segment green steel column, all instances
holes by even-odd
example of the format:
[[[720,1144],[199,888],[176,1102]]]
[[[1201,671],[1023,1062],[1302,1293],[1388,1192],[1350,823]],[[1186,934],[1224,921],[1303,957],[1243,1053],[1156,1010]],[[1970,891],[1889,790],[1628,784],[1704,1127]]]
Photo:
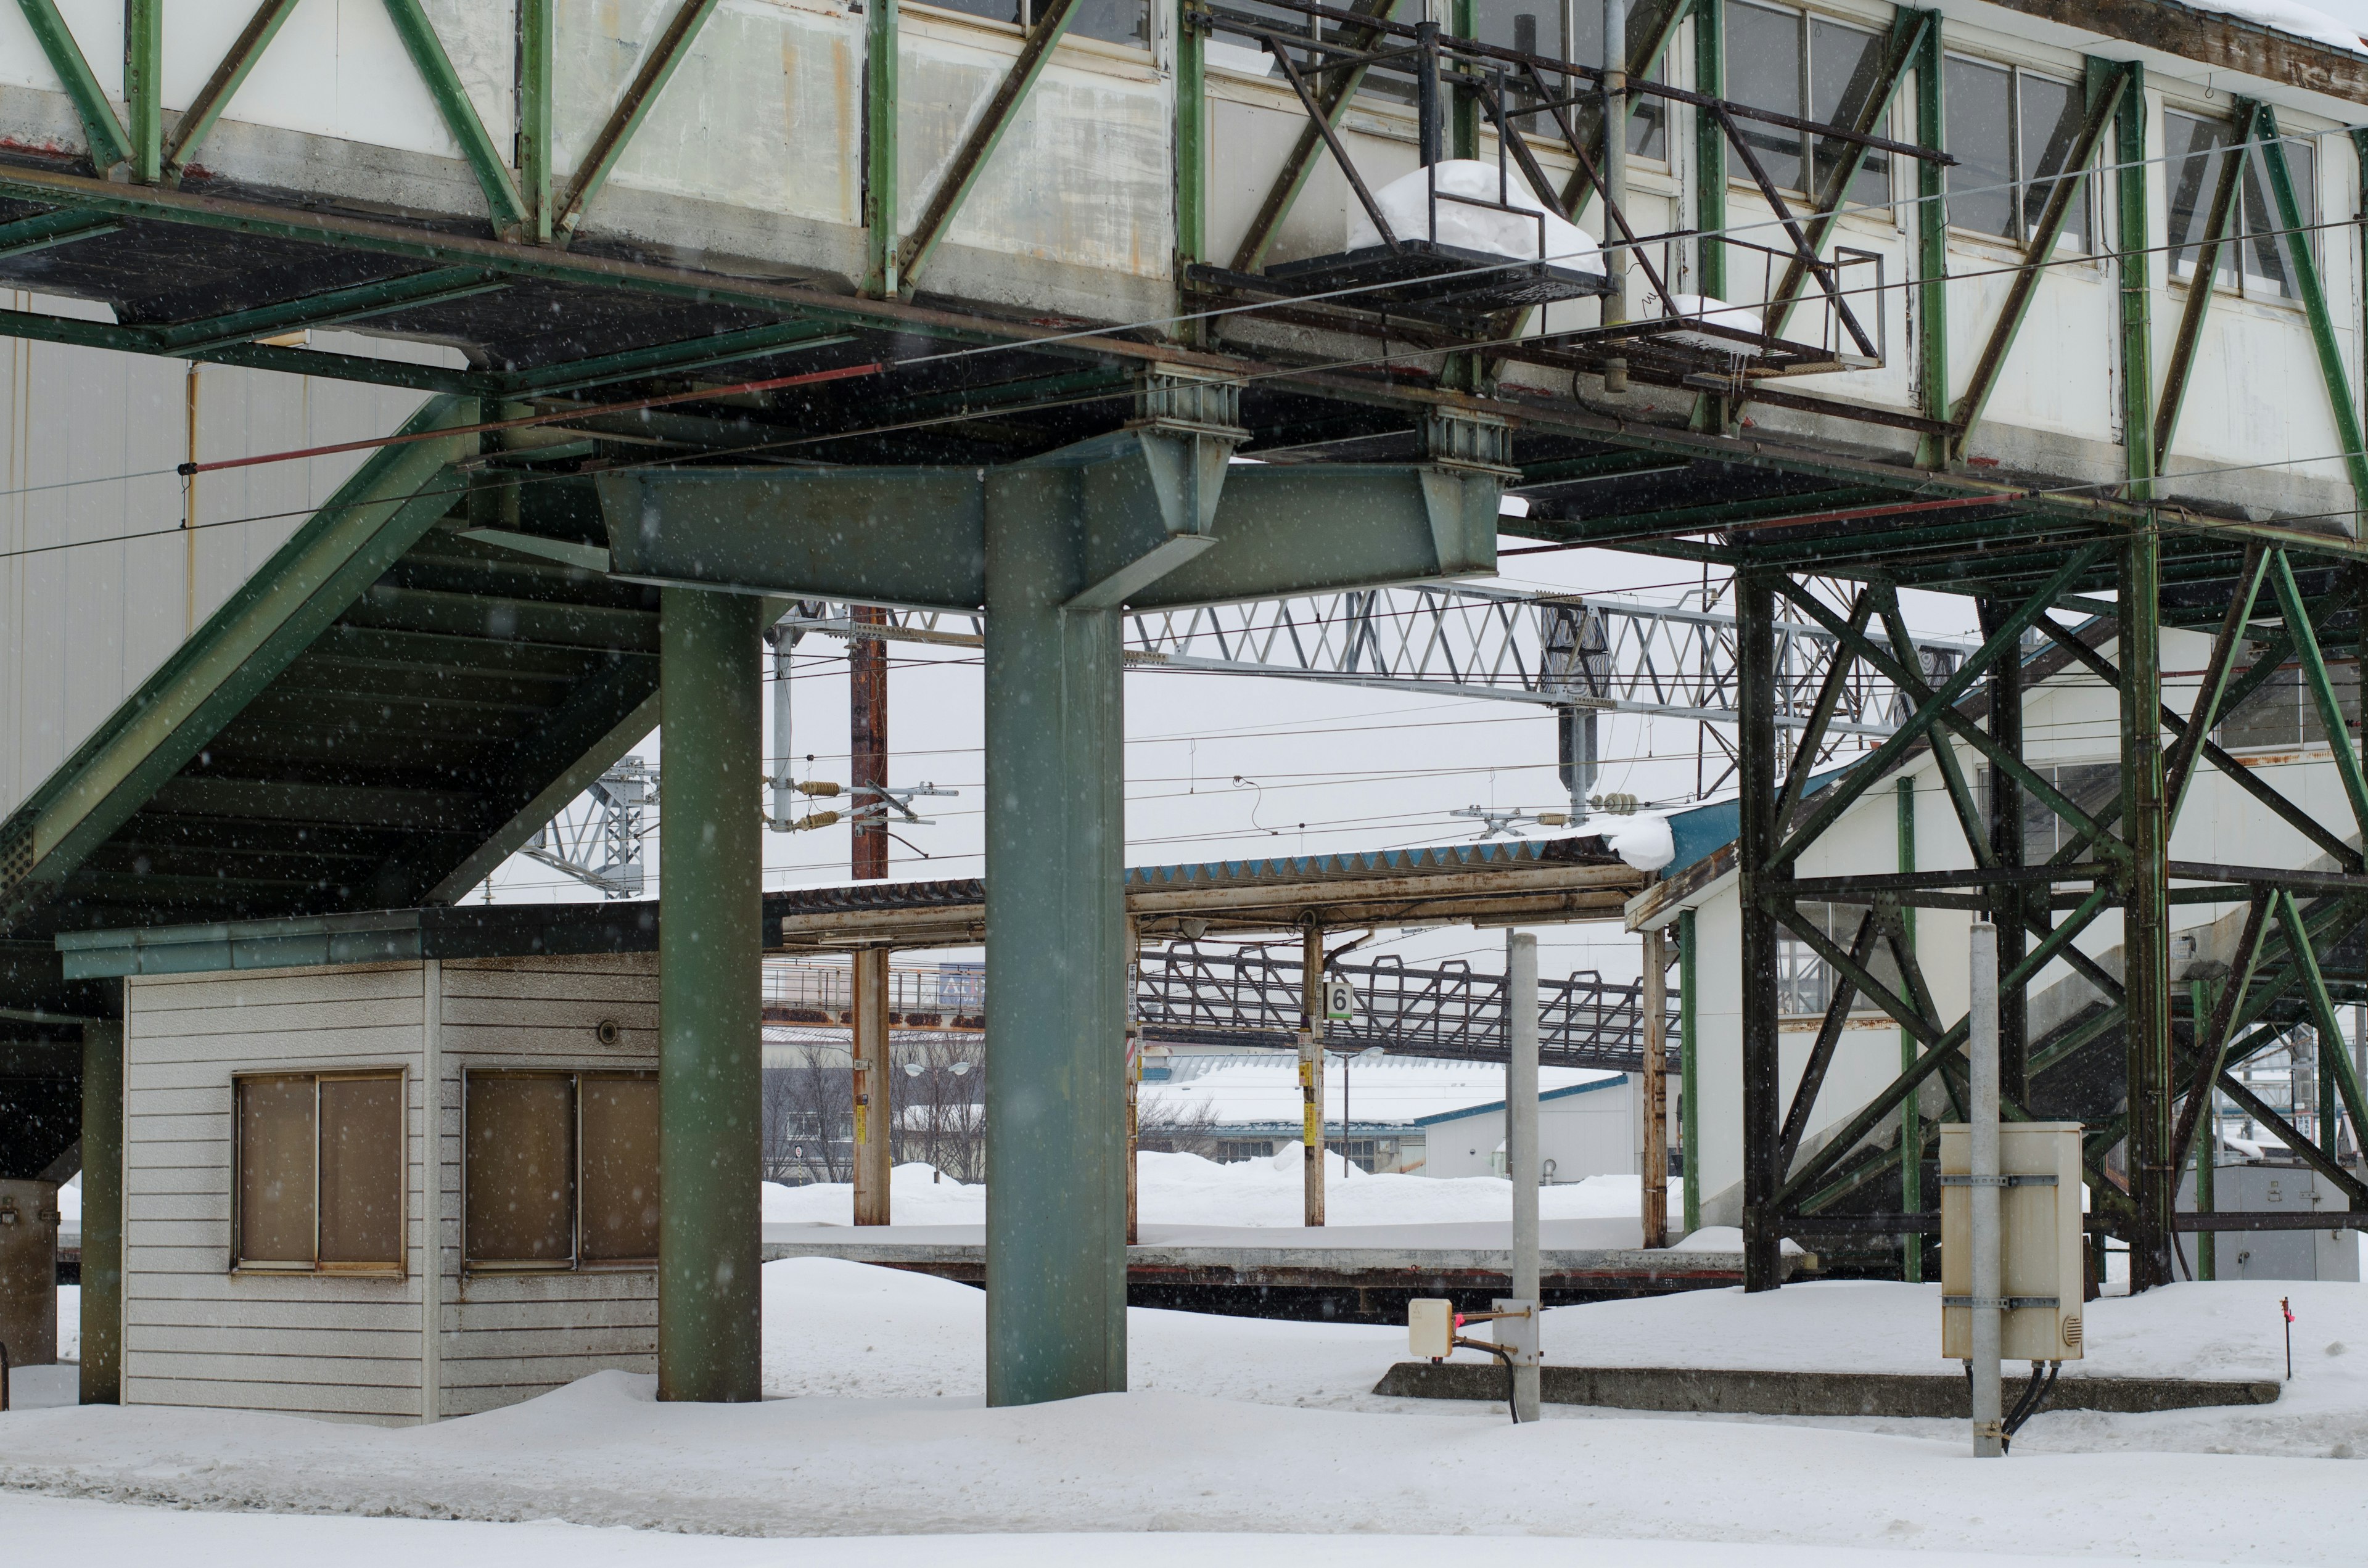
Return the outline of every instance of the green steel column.
[[[124,94],[131,147],[131,179],[137,184],[157,184],[162,173],[161,76],[164,0],[126,0],[124,14]]]
[[[661,892],[659,1398],[737,1403],[760,1397],[760,1141],[761,894],[759,597],[666,587],[660,599],[662,757],[666,790]]]
[[[2132,533],[2123,547],[2118,594],[2123,611],[2119,644],[2124,834],[2132,852],[2123,886],[2129,1167],[2137,1221],[2129,1239],[2133,1293],[2171,1282],[2170,1233],[2178,1173],[2172,1167],[2170,1110],[2175,1088],[2171,1058],[2169,953],[2168,848],[2160,718],[2159,605],[2161,551],[2159,536],[2147,528]]]
[[[2217,1120],[2209,1099],[2216,1096],[2217,1089],[2206,1089],[2207,1100],[2198,1123],[2195,1149],[2195,1212],[2205,1215],[2215,1211],[2214,1176],[2216,1168]],[[2200,979],[2189,982],[2193,1047],[2198,1051],[2208,1049],[2203,1034],[2212,1009],[2205,983]],[[2206,1282],[2216,1278],[2216,1236],[2211,1232],[2197,1233],[2196,1278]]]
[[[867,263],[862,292],[876,298],[895,298],[901,284],[898,264],[900,211],[899,176],[899,35],[896,0],[871,0],[866,21],[866,57],[864,85],[863,199]]]
[[[1078,562],[1081,511],[1076,471],[1047,467],[994,472],[988,480],[985,528],[986,977],[996,1042],[987,1055],[987,1403],[1008,1405],[1124,1390],[1126,1382],[1123,1125],[1126,934],[1123,902],[1123,739],[1120,611],[1064,608],[1064,600],[1086,586]]]
[[[1950,413],[1947,303],[1947,225],[1943,168],[1929,159],[1914,160],[1918,187],[1917,227],[1918,254],[1914,346],[1920,411],[1927,419],[1946,420]],[[1942,27],[1936,14],[1917,62],[1917,137],[1919,146],[1941,148],[1945,136]],[[1919,467],[1941,467],[1946,462],[1946,443],[1929,434],[1919,439],[1917,461]]]
[[[82,1134],[83,1180],[80,1311],[81,1358],[79,1399],[82,1403],[120,1403],[122,1392],[121,1346],[123,1270],[123,1159],[124,1028],[122,1023],[93,1021],[83,1025]]]
[[[1451,116],[1451,156],[1461,160],[1480,158],[1481,108],[1478,94],[1459,85],[1452,90]],[[1448,31],[1452,36],[1469,39],[1477,37],[1476,0],[1451,0]]]
[[[1178,0],[1176,33],[1175,189],[1178,278],[1183,277],[1183,266],[1205,261],[1208,163],[1208,105],[1205,73],[1205,13],[1190,0]]]
[[[1725,298],[1726,255],[1718,235],[1726,227],[1727,146],[1724,132],[1714,117],[1698,111],[1695,115],[1696,222],[1702,235],[1697,244],[1696,291],[1712,298]],[[1726,76],[1724,48],[1724,0],[1697,0],[1694,6],[1695,91],[1715,97],[1725,97]]]
[[[1910,1092],[1901,1103],[1901,1205],[1904,1212],[1923,1212],[1921,1153],[1923,1140],[1918,1094]],[[1917,869],[1917,812],[1913,779],[1903,776],[1896,783],[1896,869],[1904,874]],[[1923,1281],[1923,1233],[1911,1231],[1903,1236],[1903,1279],[1912,1283]],[[1898,1032],[1902,1072],[1913,1069],[1918,1052],[1916,1040],[1904,1029]],[[1911,953],[1915,950],[1917,912],[1913,906],[1904,906],[1900,912],[1907,944]]]
[[[517,110],[518,129],[514,157],[522,196],[529,210],[534,238],[548,243],[553,236],[553,130],[555,0],[519,0],[518,14],[518,41]]]
[[[1698,1178],[1699,1119],[1697,1090],[1699,1049],[1696,912],[1689,907],[1679,913],[1680,1095],[1680,1136],[1684,1157],[1682,1194],[1685,1233],[1690,1234],[1701,1228],[1701,1186]]]
[[[1736,764],[1739,801],[1737,856],[1739,890],[1744,1270],[1746,1291],[1770,1290],[1781,1286],[1781,1242],[1785,1220],[1775,1205],[1785,1174],[1781,1165],[1781,1051],[1778,985],[1778,909],[1789,903],[1790,868],[1770,865],[1782,835],[1776,816],[1778,760],[1775,730],[1776,687],[1773,575],[1766,570],[1747,568],[1736,574],[1738,710]]]
[[[2117,108],[2113,136],[2117,208],[2116,235],[2122,375],[2122,407],[2127,472],[2135,499],[2148,496],[2157,464],[2154,448],[2154,376],[2151,366],[2151,282],[2152,256],[2147,190],[2155,171],[2146,159],[2146,91],[2142,65],[2133,63],[2131,81]]]

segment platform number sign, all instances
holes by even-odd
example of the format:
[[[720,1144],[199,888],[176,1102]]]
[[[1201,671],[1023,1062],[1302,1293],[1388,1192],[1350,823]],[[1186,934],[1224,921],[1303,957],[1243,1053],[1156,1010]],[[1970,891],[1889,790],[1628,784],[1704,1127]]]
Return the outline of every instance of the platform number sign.
[[[1324,1016],[1326,1022],[1340,1023],[1353,1021],[1357,1015],[1359,1001],[1354,986],[1347,979],[1335,976],[1326,979],[1323,987]]]

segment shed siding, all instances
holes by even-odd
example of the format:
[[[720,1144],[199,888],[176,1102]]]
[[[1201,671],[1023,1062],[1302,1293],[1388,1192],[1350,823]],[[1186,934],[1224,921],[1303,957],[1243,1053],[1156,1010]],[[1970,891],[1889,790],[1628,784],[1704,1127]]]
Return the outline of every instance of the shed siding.
[[[461,1275],[462,1073],[471,1068],[655,1068],[657,1019],[655,960],[645,954],[442,964],[403,964],[133,979],[128,987],[126,1403],[236,1407],[392,1423],[418,1420],[432,1389],[438,1415],[461,1415],[518,1402],[598,1369],[655,1369],[656,1301],[654,1269],[467,1278]],[[406,1276],[402,1280],[230,1272],[233,1077],[240,1073],[397,1067],[406,1074]],[[434,1376],[425,1376],[423,1277],[430,1278],[438,1328]],[[437,997],[438,1079],[427,1085],[427,1008]],[[438,1196],[431,1272],[426,1179],[432,1170]],[[617,1046],[602,1048],[594,1030],[612,1019],[621,1030]]]

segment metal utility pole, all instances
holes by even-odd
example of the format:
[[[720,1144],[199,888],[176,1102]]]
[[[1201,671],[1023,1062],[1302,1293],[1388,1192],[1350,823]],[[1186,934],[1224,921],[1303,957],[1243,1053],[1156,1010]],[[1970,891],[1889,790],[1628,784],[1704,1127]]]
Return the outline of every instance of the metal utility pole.
[[[1999,1012],[1997,928],[1987,922],[1975,922],[1970,926],[1969,1097],[1972,1327],[1971,1392],[1973,1450],[1975,1457],[2000,1457],[2004,1452],[2000,1366],[2003,1321],[2003,1279],[2000,1213],[1999,1094],[2000,1090]]]
[[[1304,1225],[1321,1228],[1326,1222],[1326,1173],[1324,1127],[1324,1054],[1322,1045],[1324,940],[1321,927],[1310,923],[1303,930],[1302,1020],[1299,1033],[1300,1070],[1304,1113]]]
[[[889,949],[869,946],[853,953],[853,1060],[854,1131],[852,1166],[854,1222],[860,1226],[891,1223],[890,1187],[893,1152],[893,1093],[889,1043]],[[877,636],[858,636],[848,642],[852,875],[858,880],[883,880],[889,875],[887,812],[887,643]],[[857,606],[852,618],[859,626],[883,626],[888,613],[875,607]]]
[[[1540,1417],[1541,1369],[1538,1364],[1540,1278],[1539,1191],[1541,1166],[1539,1134],[1539,1027],[1536,939],[1532,933],[1507,932],[1508,1069],[1506,1081],[1507,1165],[1511,1186],[1511,1303],[1497,1302],[1498,1311],[1528,1309],[1526,1333],[1518,1336],[1512,1369],[1515,1413],[1520,1422],[1534,1422]]]
[[[1604,194],[1608,210],[1623,212],[1627,210],[1627,0],[1603,0],[1602,56]],[[1617,244],[1612,227],[1607,220],[1603,256],[1610,290],[1602,301],[1601,320],[1607,327],[1628,320],[1626,304],[1627,251]],[[1626,360],[1615,357],[1606,360],[1602,388],[1606,393],[1622,393],[1627,391]]]
[[[1642,1188],[1642,1246],[1650,1249],[1664,1248],[1668,1242],[1668,1080],[1666,1063],[1666,932],[1658,927],[1643,934],[1642,1018],[1644,1048],[1641,1106],[1643,1138],[1641,1166]]]

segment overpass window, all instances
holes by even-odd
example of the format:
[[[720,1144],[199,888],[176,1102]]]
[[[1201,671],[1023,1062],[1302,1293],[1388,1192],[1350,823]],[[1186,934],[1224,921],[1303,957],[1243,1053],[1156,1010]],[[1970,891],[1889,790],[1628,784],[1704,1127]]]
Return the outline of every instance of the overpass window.
[[[1779,1014],[1793,1016],[1822,1016],[1831,1005],[1837,971],[1807,942],[1787,929],[1780,928],[1778,950]],[[1849,952],[1866,908],[1861,905],[1803,902],[1796,905],[1801,915],[1842,952]],[[1871,975],[1896,994],[1906,994],[1896,961],[1878,930],[1874,947],[1865,966]],[[1861,993],[1852,997],[1852,1013],[1881,1012],[1879,1005]]]
[[[601,1266],[649,1266],[657,1256],[657,1079],[647,1074],[495,1071],[468,1073],[464,1085],[463,1248],[470,1267],[492,1270],[547,1270]]]
[[[1599,0],[1474,0],[1473,36],[1482,42],[1554,60],[1592,66],[1601,64],[1602,17]],[[1662,99],[1639,95],[1632,98],[1627,148],[1633,156],[1666,160],[1666,105]],[[1630,13],[1627,37],[1630,58],[1664,28],[1667,7],[1638,4]],[[1519,127],[1524,136],[1560,139],[1559,128],[1550,115],[1523,116]],[[1514,103],[1537,101],[1534,93],[1521,90],[1517,74],[1508,72],[1508,93]],[[1566,85],[1571,95],[1590,91],[1593,83],[1572,77]],[[1549,74],[1544,77],[1547,87],[1561,96],[1566,80]],[[1574,127],[1588,121],[1585,109],[1565,109]],[[1651,78],[1662,80],[1661,62],[1656,60]]]
[[[1861,28],[1759,5],[1735,4],[1727,11],[1728,93],[1732,99],[1751,107],[1828,124],[1846,123],[1859,117],[1879,83],[1884,53],[1880,36]],[[1849,143],[1762,122],[1738,119],[1736,126],[1774,184],[1782,189],[1816,195],[1846,158]],[[1841,199],[1846,205],[1884,205],[1890,199],[1889,156],[1870,153]]]
[[[2036,235],[2050,197],[2059,186],[2070,185],[2068,209],[2056,246],[2087,253],[2092,242],[2091,193],[2068,164],[2086,116],[2085,97],[2078,85],[1985,62],[1950,55],[1944,68],[1946,149],[1958,162],[1947,171],[1949,220],[1952,227],[2027,244]]]
[[[404,1263],[405,1182],[404,1077],[397,1070],[363,1073],[242,1075],[234,1080],[233,1264],[240,1269],[400,1274]]]
[[[1144,48],[1150,47],[1147,0],[1076,0],[1076,10],[1069,29],[1071,34]],[[942,8],[1027,28],[1046,9],[1046,0],[927,0],[928,4]]]
[[[2244,157],[2238,190],[2214,267],[2214,284],[2260,299],[2296,299],[2300,290],[2292,273],[2289,243],[2271,192],[2266,154],[2258,143],[2239,153],[2229,123],[2170,111],[2164,116],[2173,278],[2183,281],[2192,277],[2209,220],[2211,203],[2228,157]],[[2318,252],[2316,147],[2311,141],[2288,137],[2281,144],[2310,253]]]

